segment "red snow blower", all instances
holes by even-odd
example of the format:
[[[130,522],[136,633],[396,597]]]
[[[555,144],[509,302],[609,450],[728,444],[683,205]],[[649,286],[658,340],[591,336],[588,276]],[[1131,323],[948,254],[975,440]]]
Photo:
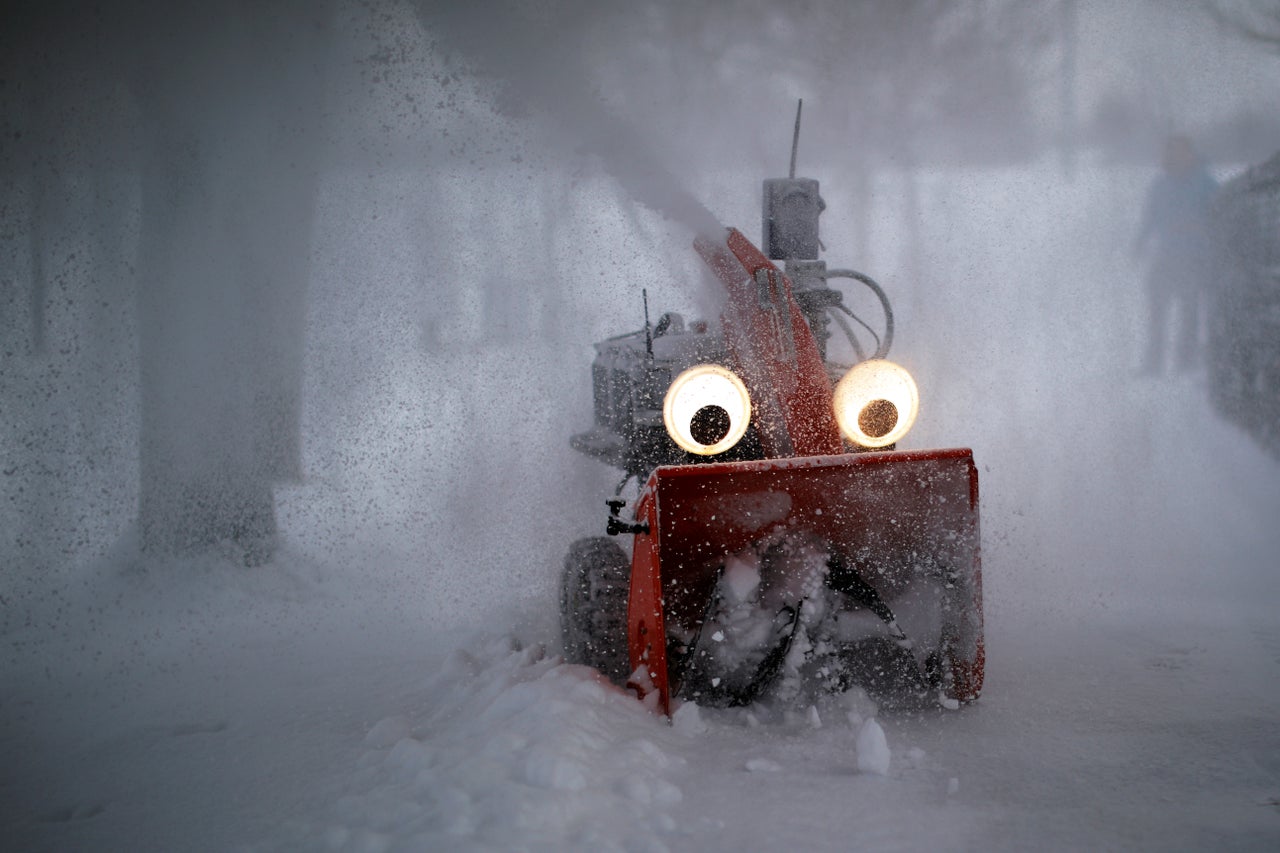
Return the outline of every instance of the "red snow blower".
[[[828,268],[818,256],[818,215],[824,207],[816,180],[794,177],[795,145],[790,178],[764,181],[764,253],[734,228],[722,239],[699,238],[694,246],[728,293],[718,327],[665,314],[644,329],[599,343],[593,367],[594,427],[570,440],[574,448],[626,472],[609,506],[605,536],[574,541],[566,560],[561,591],[562,628],[566,659],[590,665],[668,715],[675,697],[711,706],[747,705],[758,700],[808,700],[817,692],[863,688],[883,707],[953,706],[979,697],[984,669],[977,470],[968,449],[896,450],[918,414],[918,388],[905,369],[885,359],[893,333],[893,314],[883,290],[865,274]],[[851,278],[871,288],[884,310],[884,334],[865,359],[841,292],[827,285],[833,278]],[[826,360],[832,321],[844,331],[859,361],[850,367]],[[643,484],[629,519],[621,495],[632,478]],[[630,539],[630,557],[618,542]]]

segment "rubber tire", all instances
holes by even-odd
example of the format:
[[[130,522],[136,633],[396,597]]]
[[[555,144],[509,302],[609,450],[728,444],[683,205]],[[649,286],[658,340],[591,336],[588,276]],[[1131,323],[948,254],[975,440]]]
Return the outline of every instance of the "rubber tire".
[[[630,672],[627,631],[627,606],[629,594],[630,561],[616,541],[606,537],[590,537],[573,542],[565,559],[561,585],[560,608],[562,637],[565,660],[594,667],[615,684],[623,685]]]

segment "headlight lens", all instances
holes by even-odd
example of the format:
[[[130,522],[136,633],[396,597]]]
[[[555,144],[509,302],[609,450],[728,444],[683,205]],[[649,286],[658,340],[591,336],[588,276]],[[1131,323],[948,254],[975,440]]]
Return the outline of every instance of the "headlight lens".
[[[858,364],[845,374],[833,390],[836,419],[842,432],[850,441],[867,448],[886,447],[899,441],[912,428],[918,412],[919,399],[917,386],[908,371],[896,364],[882,359],[872,359]]]
[[[715,455],[731,449],[743,438],[750,422],[751,412],[750,397],[743,382],[731,371],[719,365],[703,364],[684,370],[670,385],[664,399],[663,416],[668,435],[684,450],[700,455]]]

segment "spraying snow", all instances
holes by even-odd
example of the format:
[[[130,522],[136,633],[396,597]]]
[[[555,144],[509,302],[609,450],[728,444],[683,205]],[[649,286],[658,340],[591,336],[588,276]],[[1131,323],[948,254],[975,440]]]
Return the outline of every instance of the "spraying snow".
[[[200,555],[143,559],[131,526],[139,498],[138,298],[128,274],[141,220],[127,124],[139,106],[102,52],[117,19],[88,15],[71,30],[59,5],[5,32],[3,105],[4,206],[46,226],[41,244],[17,217],[1,236],[7,272],[0,322],[0,531],[0,822],[13,849],[285,850],[1274,849],[1280,842],[1280,638],[1272,605],[1280,591],[1277,464],[1212,413],[1200,373],[1139,380],[1138,271],[1123,254],[1149,167],[1081,156],[1070,184],[1051,155],[996,167],[920,168],[923,152],[982,121],[931,124],[938,102],[987,117],[969,101],[937,97],[934,56],[883,52],[936,46],[909,9],[838,4],[803,21],[767,4],[751,17],[712,7],[627,6],[656,25],[589,45],[535,17],[463,21],[517,96],[501,110],[466,69],[415,58],[428,39],[414,3],[339,4],[362,74],[341,75],[327,118],[361,127],[331,145],[317,181],[305,312],[290,313],[306,335],[278,342],[301,360],[300,480],[275,488],[279,549],[254,571],[225,541]],[[920,382],[921,411],[912,446],[972,445],[981,468],[989,678],[980,703],[953,710],[890,712],[856,691],[805,706],[677,707],[669,723],[591,672],[558,659],[552,590],[567,541],[600,528],[610,474],[571,454],[565,439],[590,416],[590,342],[641,324],[637,284],[675,304],[699,273],[686,233],[719,229],[698,198],[746,230],[758,214],[758,179],[782,164],[795,96],[820,88],[807,117],[845,113],[804,155],[824,176],[824,239],[895,293],[901,358]],[[1258,63],[1218,63],[1209,48],[1175,57],[1181,75],[1245,67],[1258,88],[1275,76]],[[1163,47],[1128,29],[1146,84],[1159,89]],[[45,88],[23,88],[47,47],[64,62]],[[834,37],[818,57],[786,56],[777,45],[815,44],[815,28]],[[558,119],[548,128],[515,117],[522,97]],[[1031,108],[1009,138],[1035,138],[1047,118]],[[758,586],[749,566],[729,580],[745,601]],[[66,150],[94,136],[117,140],[111,151]],[[1012,82],[1042,80],[1042,65],[1015,66]],[[205,221],[242,225],[231,202]],[[38,109],[60,105],[75,134]],[[565,142],[590,146],[592,159],[563,154]],[[939,36],[987,32],[949,25]],[[645,144],[686,157],[649,157]],[[84,112],[111,122],[73,125]]]

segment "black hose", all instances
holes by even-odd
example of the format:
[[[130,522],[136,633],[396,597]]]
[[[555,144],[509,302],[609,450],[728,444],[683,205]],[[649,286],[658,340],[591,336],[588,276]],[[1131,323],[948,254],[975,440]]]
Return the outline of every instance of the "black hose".
[[[892,344],[894,329],[894,321],[892,309],[887,296],[879,284],[870,277],[856,271],[843,269],[827,270],[824,278],[850,278],[858,281],[870,288],[880,301],[885,315],[885,334],[882,340],[877,335],[878,347],[872,358],[886,358]],[[856,316],[844,309],[851,316],[858,320]]]
[[[852,318],[859,325],[865,329],[869,335],[876,339],[876,351],[879,352],[879,345],[881,345],[881,340],[876,332],[865,320],[848,309],[843,305],[836,305],[836,307]],[[854,332],[845,321],[837,316],[832,316],[849,337],[851,342],[854,337]],[[864,360],[863,348],[855,343],[854,350],[858,351],[858,361]]]
[[[865,355],[861,345],[850,325],[838,314],[832,313],[831,317],[843,331],[853,348],[856,358],[858,362],[865,360]],[[870,331],[869,327],[855,316],[854,318],[866,328]],[[877,343],[880,341],[872,330],[871,334],[876,337]]]

